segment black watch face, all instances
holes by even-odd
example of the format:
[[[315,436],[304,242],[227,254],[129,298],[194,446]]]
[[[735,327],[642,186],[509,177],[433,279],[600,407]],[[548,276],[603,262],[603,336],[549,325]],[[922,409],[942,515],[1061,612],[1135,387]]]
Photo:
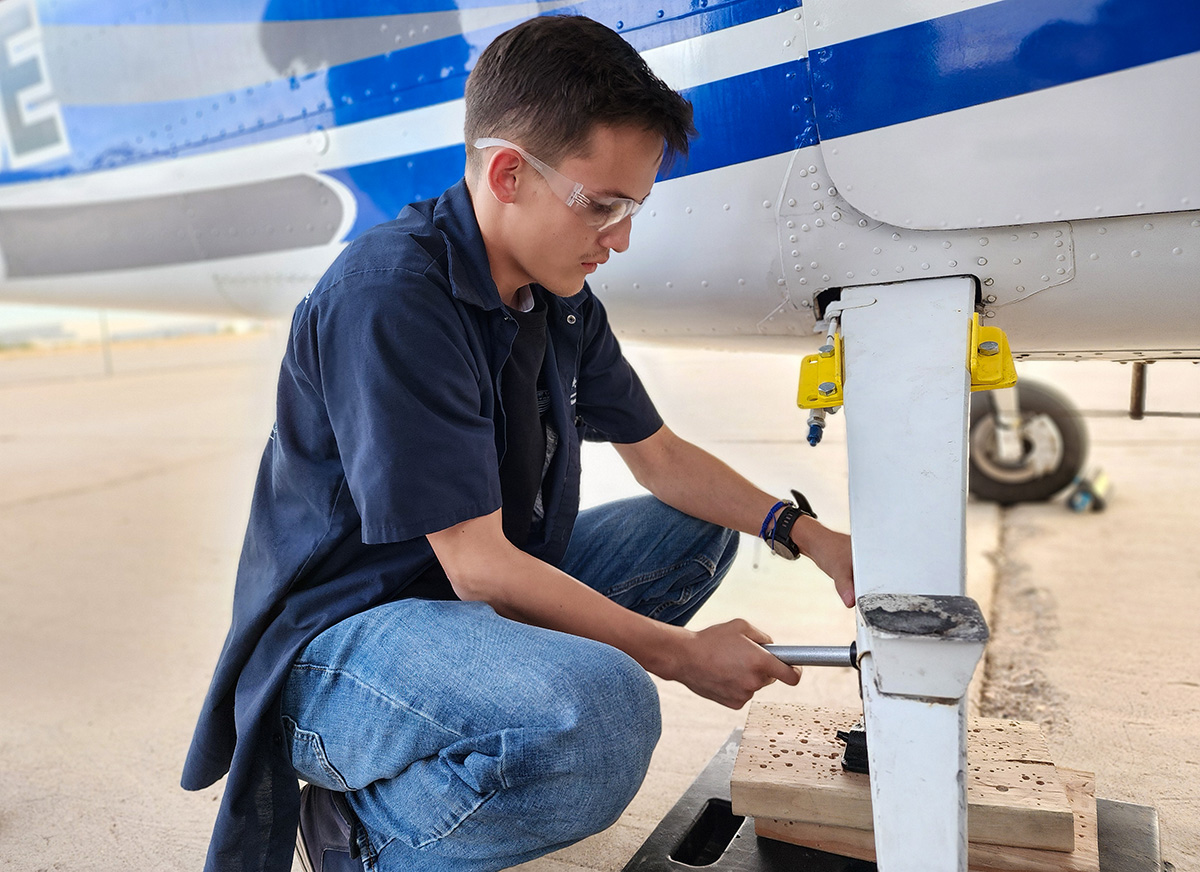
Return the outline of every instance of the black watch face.
[[[776,540],[772,542],[772,547],[775,553],[784,558],[790,560],[795,560],[798,556],[798,549],[792,550],[787,541],[782,541]]]

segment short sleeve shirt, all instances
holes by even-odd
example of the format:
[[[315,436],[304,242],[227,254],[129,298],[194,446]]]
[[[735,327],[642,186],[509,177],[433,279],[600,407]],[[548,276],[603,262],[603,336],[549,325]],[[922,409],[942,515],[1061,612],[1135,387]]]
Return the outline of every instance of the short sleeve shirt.
[[[405,588],[436,561],[425,535],[501,508],[499,465],[507,446],[498,379],[518,329],[495,288],[465,182],[461,181],[438,198],[407,207],[396,220],[377,226],[351,243],[295,311],[278,384],[276,423],[262,456],[236,581],[232,623],[198,722],[183,774],[183,787],[199,790],[229,773],[205,869],[289,870],[298,810],[298,787],[282,739],[278,701],[292,661],[317,634],[351,615],[405,596]],[[654,434],[663,423],[610,329],[604,308],[587,287],[569,299],[542,292],[548,306],[546,364],[550,422],[561,438],[543,482],[544,519],[524,550],[552,564],[562,560],[578,508],[581,436],[633,443]]]

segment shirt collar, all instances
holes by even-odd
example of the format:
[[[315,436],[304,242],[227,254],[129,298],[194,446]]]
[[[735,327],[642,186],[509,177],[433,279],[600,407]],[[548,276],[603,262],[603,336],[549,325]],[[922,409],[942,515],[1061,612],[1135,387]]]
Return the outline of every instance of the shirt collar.
[[[446,235],[451,291],[456,298],[487,310],[500,308],[503,304],[491,274],[485,246],[474,211],[469,191],[464,178],[445,191],[436,203],[433,215],[434,225]],[[559,301],[575,313],[591,293],[586,283],[580,292],[568,298],[558,297]]]
[[[443,193],[434,207],[433,224],[446,235],[451,289],[456,298],[488,310],[498,308],[502,305],[498,290],[491,275],[486,251],[465,179],[462,179]]]

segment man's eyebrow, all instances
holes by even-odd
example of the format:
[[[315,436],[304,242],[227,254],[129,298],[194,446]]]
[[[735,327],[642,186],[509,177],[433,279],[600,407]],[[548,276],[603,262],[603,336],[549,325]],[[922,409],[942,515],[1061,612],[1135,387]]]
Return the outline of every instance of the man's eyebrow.
[[[649,196],[650,192],[640,199],[617,189],[605,189],[594,192],[603,197],[625,199],[631,200],[640,204]]]

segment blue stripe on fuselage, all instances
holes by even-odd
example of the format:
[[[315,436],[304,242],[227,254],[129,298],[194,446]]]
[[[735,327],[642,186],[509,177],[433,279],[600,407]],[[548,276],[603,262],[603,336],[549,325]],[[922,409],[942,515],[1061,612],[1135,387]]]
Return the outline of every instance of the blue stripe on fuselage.
[[[673,176],[731,164],[818,141],[868,130],[1072,81],[1193,51],[1200,47],[1200,14],[1181,0],[1010,0],[823,48],[797,68],[797,82],[778,81],[765,71],[758,88],[745,87],[744,77],[693,89],[701,138],[691,160]],[[334,67],[330,70],[201,99],[119,106],[62,106],[62,114],[75,152],[69,159],[0,175],[0,183],[26,181],[239,147],[366,120],[460,98],[466,75],[482,47],[504,27],[496,27]],[[658,20],[653,5],[639,19],[621,20],[627,38],[641,51],[777,12],[777,4],[756,0],[722,4],[714,0],[706,12]],[[809,66],[816,95],[816,130],[806,103]],[[596,2],[571,8],[616,15],[621,7]]]
[[[807,77],[804,61],[796,61],[689,89],[682,92],[694,105],[699,137],[694,141],[688,157],[660,173],[659,179],[676,178],[801,148],[817,142],[810,104],[804,100]],[[352,191],[358,203],[358,217],[346,239],[351,239],[377,223],[394,218],[407,203],[436,195],[462,177],[465,157],[463,145],[459,145],[351,167],[330,173]]]
[[[258,86],[199,98],[141,104],[62,106],[62,114],[74,151],[70,157],[18,171],[0,172],[0,185],[120,167],[148,161],[202,154],[303,134],[320,127],[332,128],[462,98],[466,78],[482,48],[510,25],[503,24],[336,66],[321,72],[267,82]],[[697,12],[693,0],[678,0],[648,8],[630,0],[625,4],[586,2],[559,12],[588,11],[616,28],[641,52],[778,13],[782,5],[778,0],[713,0]],[[68,7],[58,13],[86,10],[88,6]],[[179,6],[168,4],[163,13]],[[659,19],[656,8],[664,9]]]
[[[139,7],[110,0],[57,0],[38,9],[42,24],[106,26],[214,24],[254,23],[261,21],[306,21],[464,11],[524,5],[517,0],[319,0],[270,0],[266,5],[245,0],[165,0]],[[699,17],[703,19],[715,12],[726,14],[732,23],[741,23],[801,5],[795,0],[664,0],[651,4],[638,0],[582,0],[567,7],[555,9],[553,14],[576,14],[589,16],[623,32],[674,20]],[[732,25],[726,22],[713,27],[710,20],[708,30]]]
[[[1200,50],[1200,6],[1193,0],[1007,0],[814,50],[810,58],[820,137],[824,140],[880,128],[1107,74]]]

